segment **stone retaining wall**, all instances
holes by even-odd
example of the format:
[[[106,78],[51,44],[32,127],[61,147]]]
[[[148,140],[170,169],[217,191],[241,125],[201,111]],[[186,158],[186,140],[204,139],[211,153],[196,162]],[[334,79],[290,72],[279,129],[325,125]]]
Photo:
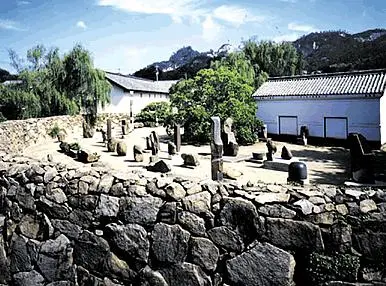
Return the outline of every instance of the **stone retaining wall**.
[[[0,285],[158,285],[162,286],[207,285],[386,285],[385,268],[386,242],[386,190],[366,188],[361,189],[324,186],[303,187],[272,185],[258,185],[240,186],[235,183],[196,182],[180,178],[161,177],[157,179],[145,178],[141,173],[117,173],[100,166],[75,169],[66,166],[35,162],[3,154],[0,166]]]
[[[77,127],[81,128],[82,120],[82,116],[54,116],[56,117],[34,118],[23,120],[11,120],[0,123],[0,151],[13,152],[17,153],[22,152],[26,148],[34,144],[37,144],[49,138],[48,132],[57,124],[61,128],[66,130],[67,132],[72,130]]]

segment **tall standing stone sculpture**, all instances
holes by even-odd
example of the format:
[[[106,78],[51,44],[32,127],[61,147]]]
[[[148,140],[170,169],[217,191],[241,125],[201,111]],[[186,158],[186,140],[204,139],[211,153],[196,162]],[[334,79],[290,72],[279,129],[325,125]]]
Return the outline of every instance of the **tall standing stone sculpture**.
[[[130,100],[130,115],[129,113],[130,117],[130,124],[133,124],[134,123],[133,110],[133,100]]]
[[[128,133],[128,126],[126,120],[123,120],[121,121],[122,135],[127,135]]]
[[[174,124],[174,143],[176,147],[176,151],[179,152],[180,152],[181,144],[181,136],[180,125],[178,124]]]
[[[112,123],[111,119],[107,119],[107,140],[111,139],[112,137]]]
[[[223,143],[221,139],[221,127],[220,118],[216,116],[212,117],[211,116],[212,122],[211,146],[211,170],[212,180],[221,181],[223,178],[223,160],[222,156],[223,150]]]
[[[224,156],[237,156],[239,148],[239,146],[237,142],[235,137],[234,132],[232,132],[233,119],[231,118],[227,118],[224,123],[224,125],[222,135],[222,139],[224,146]]]

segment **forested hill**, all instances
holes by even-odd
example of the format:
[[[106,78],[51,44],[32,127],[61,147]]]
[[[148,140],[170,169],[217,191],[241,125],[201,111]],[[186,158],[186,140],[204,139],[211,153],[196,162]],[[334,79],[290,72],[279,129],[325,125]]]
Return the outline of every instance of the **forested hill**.
[[[302,53],[304,60],[304,69],[309,72],[316,71],[329,72],[381,68],[386,68],[386,29],[374,29],[355,34],[351,34],[341,31],[333,31],[313,33],[304,36],[292,43],[296,49]]]
[[[355,34],[351,34],[341,31],[331,31],[311,33],[300,38],[292,43],[295,48],[303,55],[303,69],[309,73],[317,71],[326,72],[344,71],[365,69],[386,68],[386,29],[372,29]],[[194,50],[190,47],[184,47],[172,55],[170,60],[152,64],[134,73],[135,76],[143,77],[155,80],[156,66],[159,66],[159,79],[179,79],[195,75],[200,69],[210,67],[210,63],[215,59],[219,59],[226,54],[229,50],[220,48],[221,53],[210,52],[200,53]]]

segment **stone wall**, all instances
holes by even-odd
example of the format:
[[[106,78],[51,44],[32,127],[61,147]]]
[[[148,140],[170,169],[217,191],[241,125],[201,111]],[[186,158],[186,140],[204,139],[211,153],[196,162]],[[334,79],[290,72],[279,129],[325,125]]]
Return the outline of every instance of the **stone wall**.
[[[100,166],[74,169],[68,166],[29,161],[25,158],[3,155],[0,164],[0,284],[9,285],[170,285],[249,285],[386,285],[385,269],[386,241],[386,191],[382,189],[318,186],[306,187],[271,185],[256,185],[240,186],[235,183],[196,182],[180,178],[146,178],[140,173],[117,173]]]
[[[50,138],[48,134],[51,129],[57,124],[61,128],[65,129],[67,132],[72,130],[77,127],[81,128],[82,120],[82,116],[54,116],[56,117],[34,118],[23,120],[11,120],[0,123],[0,151],[21,153],[25,148],[43,141],[46,139]]]

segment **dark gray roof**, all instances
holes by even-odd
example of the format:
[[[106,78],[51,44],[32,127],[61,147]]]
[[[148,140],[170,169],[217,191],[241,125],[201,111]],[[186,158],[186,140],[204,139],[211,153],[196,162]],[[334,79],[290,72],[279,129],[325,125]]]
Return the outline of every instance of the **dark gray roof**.
[[[124,75],[107,72],[105,72],[106,77],[110,82],[114,83],[122,88],[126,90],[140,91],[151,92],[165,93],[169,93],[169,90],[173,84],[177,83],[177,81],[154,81],[135,77],[128,75]]]
[[[270,78],[252,95],[255,97],[288,96],[333,95],[351,95],[382,96],[385,90],[386,80],[386,69],[376,70],[359,71],[339,73],[309,75],[285,77]]]

